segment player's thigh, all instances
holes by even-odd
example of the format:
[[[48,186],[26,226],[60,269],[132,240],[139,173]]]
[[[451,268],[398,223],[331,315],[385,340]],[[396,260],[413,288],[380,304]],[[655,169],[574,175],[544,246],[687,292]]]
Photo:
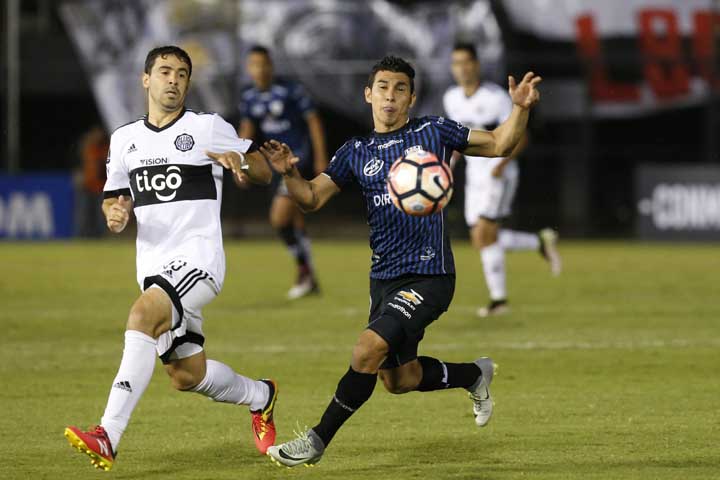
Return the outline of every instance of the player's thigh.
[[[202,350],[188,357],[171,360],[164,366],[166,373],[170,376],[173,387],[178,390],[185,391],[190,390],[197,386],[205,377],[206,373],[206,353]]]
[[[272,201],[270,211],[270,219],[271,225],[275,228],[279,228],[290,225],[293,225],[296,214],[299,213],[299,209],[293,200],[288,195],[275,195]]]
[[[212,275],[203,269],[194,266],[183,259],[179,258],[166,263],[157,274],[148,277],[143,281],[146,291],[155,290],[163,290],[171,300],[172,310],[170,328],[158,337],[156,348],[158,355],[164,364],[168,364],[173,361],[190,357],[202,352],[205,339],[202,328],[203,321],[202,308],[218,295],[218,287]]]
[[[417,358],[411,361],[393,368],[384,368],[379,370],[379,376],[387,391],[391,393],[398,394],[406,393],[416,389],[422,379],[422,367]]]
[[[162,289],[151,288],[144,291],[132,306],[128,317],[127,330],[133,330],[140,331],[154,338],[156,338],[171,328],[172,314],[172,302],[170,298]]]
[[[455,279],[454,275],[409,275],[388,281],[375,280],[371,282],[371,293],[375,290],[384,290],[384,295],[376,295],[381,299],[369,320],[368,329],[372,330],[385,339],[389,346],[388,356],[380,367],[384,369],[394,368],[412,361],[417,358],[418,345],[424,336],[425,329],[448,309],[454,293]]]
[[[499,229],[499,223],[496,221],[482,217],[478,217],[475,222],[475,224],[470,227],[470,236],[473,247],[477,249],[480,249],[493,244],[497,241]]]

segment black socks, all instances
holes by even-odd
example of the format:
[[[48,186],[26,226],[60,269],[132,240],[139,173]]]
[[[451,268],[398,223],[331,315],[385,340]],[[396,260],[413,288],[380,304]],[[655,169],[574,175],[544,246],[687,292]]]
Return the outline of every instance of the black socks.
[[[377,380],[377,374],[361,373],[354,371],[351,366],[339,382],[334,396],[323,415],[319,424],[311,429],[322,439],[326,448],[344,422],[371,397]]]
[[[474,363],[444,363],[434,358],[422,356],[418,358],[423,370],[423,376],[416,390],[424,392],[452,388],[467,388],[475,384],[478,379],[481,375],[481,369]]]

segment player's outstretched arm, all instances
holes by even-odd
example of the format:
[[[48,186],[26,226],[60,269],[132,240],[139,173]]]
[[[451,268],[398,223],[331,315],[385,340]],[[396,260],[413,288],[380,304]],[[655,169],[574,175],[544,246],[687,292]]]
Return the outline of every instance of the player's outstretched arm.
[[[492,131],[472,130],[468,140],[468,146],[463,153],[473,156],[496,157],[506,157],[510,155],[525,134],[530,108],[539,101],[540,95],[536,87],[541,82],[541,77],[537,76],[532,72],[527,72],[520,83],[516,84],[514,77],[509,76],[509,92],[514,105],[511,114],[508,119]]]
[[[246,177],[253,183],[266,185],[269,184],[272,178],[272,172],[265,159],[259,152],[254,152],[243,154],[233,151],[220,153],[206,152],[207,156],[216,161],[225,168],[231,170],[236,182],[243,183]]]
[[[102,209],[106,219],[106,223],[109,230],[115,233],[119,233],[123,231],[128,223],[133,204],[132,199],[126,196],[121,195],[116,198],[108,198],[103,200]]]
[[[308,181],[303,178],[295,166],[299,160],[286,144],[271,140],[263,145],[260,150],[268,160],[273,169],[282,175],[290,195],[303,211],[310,212],[318,210],[324,206],[330,198],[340,191],[339,187],[329,178],[322,174],[315,177],[312,181]]]

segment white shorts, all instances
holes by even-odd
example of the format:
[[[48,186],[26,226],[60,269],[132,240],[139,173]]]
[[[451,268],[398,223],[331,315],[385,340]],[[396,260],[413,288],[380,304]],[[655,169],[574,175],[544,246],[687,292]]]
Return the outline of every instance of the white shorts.
[[[519,172],[515,159],[506,165],[502,177],[492,177],[492,170],[502,159],[498,158],[490,161],[479,161],[480,164],[469,165],[466,171],[467,173],[465,195],[465,217],[467,225],[471,227],[475,225],[480,217],[494,221],[499,221],[509,216],[511,212],[511,208],[517,188]]]
[[[219,289],[214,278],[208,273],[202,269],[195,267],[184,260],[179,258],[171,261],[162,267],[161,271],[144,279],[143,289],[159,288],[167,293],[173,303],[171,329],[160,336],[157,341],[157,354],[165,365],[173,360],[185,358],[201,352],[204,344],[202,308],[218,295]]]

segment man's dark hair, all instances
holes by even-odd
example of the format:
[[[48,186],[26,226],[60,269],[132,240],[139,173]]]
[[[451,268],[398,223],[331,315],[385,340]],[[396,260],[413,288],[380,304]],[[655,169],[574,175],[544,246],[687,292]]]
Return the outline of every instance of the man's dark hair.
[[[410,92],[414,93],[414,84],[415,70],[408,62],[401,58],[390,55],[383,58],[373,66],[368,81],[368,87],[372,88],[376,74],[380,71],[386,71],[402,73],[406,74],[409,78],[410,82]]]
[[[475,47],[472,43],[464,42],[456,42],[453,47],[453,52],[458,51],[465,51],[471,56],[473,60],[478,60],[477,52]]]
[[[248,51],[248,55],[253,53],[262,54],[269,58],[270,58],[270,53],[269,49],[261,45],[256,44],[256,45],[251,46]]]
[[[176,46],[160,46],[152,49],[147,55],[145,62],[144,72],[149,75],[157,57],[165,58],[169,55],[174,55],[180,60],[188,65],[188,78],[190,78],[192,71],[192,62],[187,52],[181,48]]]

